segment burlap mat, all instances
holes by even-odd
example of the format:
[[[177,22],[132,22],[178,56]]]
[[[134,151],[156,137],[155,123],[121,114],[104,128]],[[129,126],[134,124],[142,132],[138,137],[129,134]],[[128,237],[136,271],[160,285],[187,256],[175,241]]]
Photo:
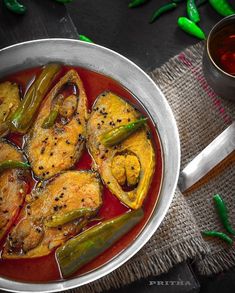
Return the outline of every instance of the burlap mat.
[[[228,204],[232,222],[235,223],[235,155],[220,166],[218,170],[211,173],[209,180],[201,184],[193,191],[183,195],[177,190],[172,204],[164,221],[158,230],[146,245],[142,248],[138,254],[118,269],[97,281],[69,292],[99,292],[113,288],[117,288],[141,278],[160,274],[167,271],[176,264],[188,259],[194,260],[199,273],[204,274],[216,273],[234,266],[235,262],[235,255],[234,246],[230,248],[220,240],[212,239],[205,241],[201,236],[201,230],[213,229],[224,231],[215,211],[212,198],[215,193],[221,194]],[[203,76],[201,64],[204,43],[199,43],[176,56],[160,68],[153,71],[150,75],[165,95],[174,113],[179,128],[182,152],[181,169],[228,126],[235,117],[235,105],[218,97],[207,84]]]

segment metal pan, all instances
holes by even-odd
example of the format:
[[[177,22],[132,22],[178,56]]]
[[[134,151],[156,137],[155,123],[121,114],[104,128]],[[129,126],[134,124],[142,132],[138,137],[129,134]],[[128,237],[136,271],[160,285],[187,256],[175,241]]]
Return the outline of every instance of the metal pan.
[[[129,60],[115,52],[104,47],[75,40],[65,39],[45,39],[22,43],[0,50],[0,78],[17,71],[45,64],[51,62],[61,62],[69,65],[80,66],[88,69],[108,76],[118,81],[138,98],[153,119],[158,131],[161,140],[164,158],[164,171],[162,184],[158,202],[150,219],[140,234],[131,245],[110,261],[101,267],[84,275],[68,280],[40,284],[19,282],[0,277],[0,289],[17,292],[52,292],[65,290],[83,285],[98,279],[114,270],[122,265],[141,249],[158,228],[166,214],[173,198],[178,179],[180,163],[180,145],[178,132],[175,120],[172,112],[164,96],[160,90],[147,74]]]

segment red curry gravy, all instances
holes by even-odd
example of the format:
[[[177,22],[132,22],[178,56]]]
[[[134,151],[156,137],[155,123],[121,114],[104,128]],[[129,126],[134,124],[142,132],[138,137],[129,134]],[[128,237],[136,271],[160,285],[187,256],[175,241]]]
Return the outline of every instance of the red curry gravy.
[[[129,245],[138,235],[150,217],[156,204],[161,184],[163,171],[162,153],[161,149],[160,140],[151,119],[147,120],[151,131],[151,137],[155,151],[156,157],[156,166],[151,185],[147,197],[144,202],[143,207],[145,215],[142,221],[137,225],[126,235],[114,245],[88,264],[75,273],[73,277],[86,273],[99,267],[114,257]],[[0,276],[16,280],[30,282],[47,282],[61,279],[61,277],[55,257],[55,253],[51,253],[50,255],[32,259],[5,260],[0,258]],[[125,99],[141,111],[146,117],[148,114],[128,90],[121,86],[119,83],[108,77],[82,68],[73,67],[78,73],[82,79],[88,100],[88,108],[91,109],[92,105],[99,94],[105,91],[112,91]],[[99,210],[98,217],[104,219],[109,219],[127,212],[130,209],[123,204],[104,186],[103,195],[103,203],[101,209]],[[23,95],[34,79],[40,72],[42,68],[35,68],[16,73],[4,79],[10,81],[15,82],[19,84]],[[92,160],[86,149],[81,158],[75,165],[75,169],[80,170],[91,169]],[[22,149],[24,145],[24,136],[17,134],[10,134],[7,138]],[[72,67],[63,66],[56,79],[51,86],[51,89],[63,74],[64,75]],[[33,176],[27,180],[28,186],[28,193],[35,185],[37,182]],[[4,244],[4,240],[0,247],[0,252]]]

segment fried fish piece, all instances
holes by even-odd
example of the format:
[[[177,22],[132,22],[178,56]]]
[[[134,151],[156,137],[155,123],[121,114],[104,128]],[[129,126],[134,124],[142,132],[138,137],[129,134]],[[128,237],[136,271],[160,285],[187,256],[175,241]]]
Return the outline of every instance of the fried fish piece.
[[[72,69],[65,74],[50,92],[44,101],[34,125],[30,132],[26,147],[30,163],[36,176],[41,179],[47,179],[62,171],[70,169],[80,157],[85,144],[87,112],[87,97],[81,80],[76,71]]]
[[[20,96],[18,84],[7,81],[6,82],[0,83],[0,136],[3,136],[7,134],[9,129],[8,126],[7,121],[11,114],[15,112],[15,111],[18,107],[20,102]]]
[[[103,135],[112,129],[138,120],[142,116],[136,109],[124,100],[112,92],[105,92],[98,97],[93,107],[93,109],[87,124],[87,146],[93,158],[95,167],[100,174],[104,182],[113,194],[117,196],[123,203],[134,209],[138,209],[142,204],[148,192],[155,168],[155,153],[149,134],[148,126],[144,125],[129,136],[120,143],[110,147],[106,147],[102,142]]]
[[[15,219],[25,198],[27,185],[23,179],[23,175],[24,171],[19,169],[8,169],[0,172],[0,241],[5,235],[11,226]],[[6,142],[7,141],[0,140],[0,163],[7,160],[24,161],[22,153],[15,147]]]
[[[53,178],[35,189],[27,198],[27,202],[19,217],[17,225],[11,230],[4,248],[2,258],[32,258],[47,255],[74,235],[78,234],[86,223],[88,218],[96,213],[102,202],[102,187],[96,173],[89,171],[66,171]]]

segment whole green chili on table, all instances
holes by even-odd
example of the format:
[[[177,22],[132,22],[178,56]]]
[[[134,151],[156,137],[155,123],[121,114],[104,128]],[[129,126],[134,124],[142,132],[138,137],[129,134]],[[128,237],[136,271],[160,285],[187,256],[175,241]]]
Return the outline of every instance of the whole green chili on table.
[[[128,5],[129,8],[132,8],[137,7],[143,4],[144,4],[150,0],[132,0]]]
[[[157,19],[163,14],[167,12],[176,8],[177,6],[177,4],[173,2],[169,3],[168,3],[162,6],[155,11],[152,16],[150,20],[150,23],[152,23]]]
[[[228,16],[234,14],[235,14],[235,9],[233,9],[229,3],[228,4],[227,0],[209,0],[210,5],[221,15],[224,16]]]
[[[189,19],[195,23],[199,22],[200,21],[200,17],[197,7],[195,3],[195,0],[187,0],[187,12]]]
[[[181,29],[190,34],[200,39],[205,40],[206,38],[206,37],[203,31],[193,22],[187,18],[185,17],[181,17],[179,18],[178,19],[178,25]]]
[[[146,123],[147,119],[148,118],[141,118],[133,122],[131,122],[127,124],[116,127],[107,132],[103,133],[101,137],[101,142],[107,147],[109,147],[119,143],[125,139],[141,127]]]
[[[22,133],[26,133],[33,121],[34,116],[37,111],[44,96],[48,90],[49,87],[56,74],[60,70],[61,66],[57,64],[50,64],[45,66],[38,78],[34,81],[24,98],[17,109],[10,118],[10,128],[14,131]]]
[[[18,14],[24,14],[26,11],[27,10],[25,6],[20,3],[16,0],[3,0],[3,2],[8,9],[12,12]]]
[[[216,231],[212,231],[212,230],[210,231],[204,231],[203,230],[202,235],[206,236],[219,238],[221,239],[230,245],[234,244],[233,243],[233,240],[227,235],[224,233]]]
[[[144,215],[143,209],[138,209],[124,214],[115,218],[105,221],[86,230],[77,236],[69,240],[62,246],[57,249],[56,254],[57,260],[63,277],[68,277],[84,265],[91,261],[110,247],[123,236],[133,228],[136,224],[140,222]]]
[[[0,173],[5,170],[10,169],[15,169],[17,168],[22,169],[26,169],[30,168],[30,165],[28,163],[12,160],[6,160],[1,162],[0,163]]]
[[[27,10],[26,6],[22,5],[18,0],[3,0],[4,5],[12,12],[18,14],[24,14],[26,11]],[[53,0],[55,1],[62,4],[70,3],[74,0]]]
[[[235,235],[235,231],[232,227],[229,221],[228,210],[228,209],[225,202],[221,197],[219,194],[217,194],[213,197],[216,208],[221,221],[224,227],[227,231],[229,233],[233,235]]]
[[[84,35],[80,34],[79,35],[79,40],[91,43],[94,43],[91,39]]]

